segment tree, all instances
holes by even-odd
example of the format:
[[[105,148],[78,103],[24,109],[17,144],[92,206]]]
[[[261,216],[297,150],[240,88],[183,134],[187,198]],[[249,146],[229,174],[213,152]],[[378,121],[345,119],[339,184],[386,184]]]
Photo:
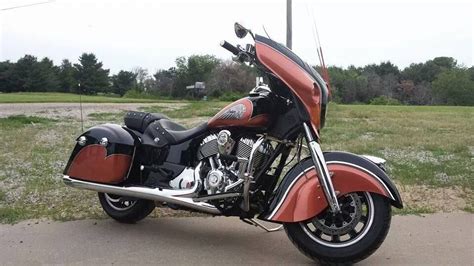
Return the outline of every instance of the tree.
[[[214,69],[221,61],[212,55],[193,55],[187,58],[183,57],[178,57],[176,60],[176,70],[177,78],[173,92],[172,96],[177,97],[186,95],[186,86],[193,84],[198,81],[202,81],[207,82],[211,74]]]
[[[76,76],[75,72],[76,70],[68,59],[63,59],[63,60],[60,67],[59,68],[59,73],[60,91],[65,92],[72,92],[75,87],[77,86],[78,82],[75,77]]]
[[[221,63],[216,67],[214,69],[210,76],[207,86],[207,88],[211,90],[211,94],[218,95],[224,91],[228,91],[232,93],[244,93],[248,91],[255,86],[255,82],[257,75],[255,68],[252,68],[246,65],[234,62],[229,60]]]
[[[397,66],[396,66],[392,63],[389,61],[385,61],[387,62],[381,62],[379,65],[375,64],[367,65],[363,68],[363,72],[373,72],[379,76],[383,77],[383,76],[391,74],[397,77],[400,75],[400,71]]]
[[[466,69],[461,68],[455,69],[447,70],[441,73],[432,84],[433,88],[433,92],[440,103],[451,105],[474,105],[474,80],[472,80],[469,71]]]
[[[146,90],[145,84],[145,80],[149,77],[148,72],[148,70],[141,67],[136,67],[131,71],[135,74],[136,78],[136,88],[142,91]]]
[[[14,87],[14,91],[36,91],[36,84],[33,83],[31,78],[34,70],[37,66],[37,58],[31,55],[26,55],[19,59],[14,66],[10,77],[12,86]]]
[[[137,78],[136,74],[133,73],[128,71],[120,71],[118,74],[113,76],[112,79],[112,88],[113,92],[122,96],[129,90],[135,87],[136,83],[136,78]]]
[[[59,68],[54,65],[53,61],[46,57],[41,60],[41,61],[37,63],[33,70],[31,74],[30,81],[32,83],[32,87],[34,87],[36,91],[58,91],[60,86],[58,77],[59,73]]]
[[[79,64],[74,64],[76,71],[76,78],[80,86],[81,92],[88,94],[94,94],[98,92],[106,92],[109,86],[109,69],[103,69],[103,65],[102,62],[98,62],[98,60],[93,53],[83,53],[79,58]]]
[[[412,80],[416,84],[420,83],[424,81],[427,82],[432,82],[436,79],[437,75],[441,73],[443,70],[447,70],[455,68],[457,64],[456,60],[450,57],[437,57],[432,60],[429,60],[424,63],[412,64],[408,67],[403,70],[402,74],[402,78],[406,80]]]
[[[157,94],[164,95],[172,96],[172,92],[176,82],[177,78],[177,71],[175,67],[172,67],[167,70],[162,70],[164,69],[159,70],[153,75],[155,79],[155,88],[154,88]]]
[[[15,87],[13,83],[12,82],[12,70],[14,66],[14,64],[9,61],[3,61],[5,62],[0,62],[0,92],[10,92],[14,91]]]

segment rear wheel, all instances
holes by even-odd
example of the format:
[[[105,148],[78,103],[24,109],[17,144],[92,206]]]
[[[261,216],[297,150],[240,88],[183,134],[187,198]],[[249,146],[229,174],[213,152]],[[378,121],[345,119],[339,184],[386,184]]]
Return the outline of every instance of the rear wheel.
[[[143,219],[147,216],[154,210],[155,206],[153,201],[137,199],[132,200],[124,197],[105,193],[98,193],[99,200],[104,211],[112,218],[122,223],[135,223]]]
[[[295,246],[307,256],[314,260],[324,264],[355,263],[368,257],[382,244],[389,230],[391,219],[391,209],[390,202],[384,197],[379,195],[366,192],[352,193],[342,196],[339,200],[341,208],[341,212],[337,214],[333,214],[328,208],[317,216],[307,221],[296,223],[286,223],[284,226],[288,236]]]

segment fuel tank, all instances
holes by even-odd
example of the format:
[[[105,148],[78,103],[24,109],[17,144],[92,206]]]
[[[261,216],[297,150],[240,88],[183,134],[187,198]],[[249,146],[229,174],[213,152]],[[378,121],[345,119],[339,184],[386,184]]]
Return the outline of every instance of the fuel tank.
[[[267,128],[270,124],[272,120],[273,103],[271,101],[269,96],[258,95],[260,96],[249,96],[238,100],[228,105],[209,120],[208,127],[213,128],[236,127],[245,127],[263,129]]]
[[[68,161],[64,174],[71,178],[106,184],[115,184],[120,183],[127,179],[131,168],[135,151],[135,139],[130,132],[118,125],[112,124],[105,124],[93,127],[79,136],[76,141],[76,145]]]

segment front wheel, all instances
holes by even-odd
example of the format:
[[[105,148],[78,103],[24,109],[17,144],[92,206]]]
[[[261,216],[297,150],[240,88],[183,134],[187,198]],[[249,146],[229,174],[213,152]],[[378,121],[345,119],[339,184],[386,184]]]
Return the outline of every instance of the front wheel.
[[[112,218],[122,223],[135,223],[143,219],[147,216],[154,210],[155,206],[153,201],[138,199],[128,199],[124,197],[119,196],[105,193],[98,193],[99,200],[104,211]]]
[[[390,228],[391,216],[391,206],[388,199],[380,195],[366,192],[359,192],[345,195],[339,198],[339,202],[341,206],[341,212],[337,214],[333,214],[328,208],[317,216],[307,221],[295,223],[288,223],[284,224],[287,235],[296,247],[307,256],[316,261],[326,264],[355,263],[368,257],[382,244]]]

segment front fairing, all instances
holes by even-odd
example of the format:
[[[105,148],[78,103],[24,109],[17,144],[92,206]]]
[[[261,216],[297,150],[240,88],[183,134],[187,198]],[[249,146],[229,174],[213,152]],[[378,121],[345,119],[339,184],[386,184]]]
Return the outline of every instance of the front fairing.
[[[258,61],[263,65],[287,85],[290,90],[297,96],[304,106],[310,118],[313,128],[318,131],[324,126],[325,113],[328,97],[328,90],[326,84],[318,73],[311,67],[290,50],[284,46],[260,35],[256,35],[256,53]]]

